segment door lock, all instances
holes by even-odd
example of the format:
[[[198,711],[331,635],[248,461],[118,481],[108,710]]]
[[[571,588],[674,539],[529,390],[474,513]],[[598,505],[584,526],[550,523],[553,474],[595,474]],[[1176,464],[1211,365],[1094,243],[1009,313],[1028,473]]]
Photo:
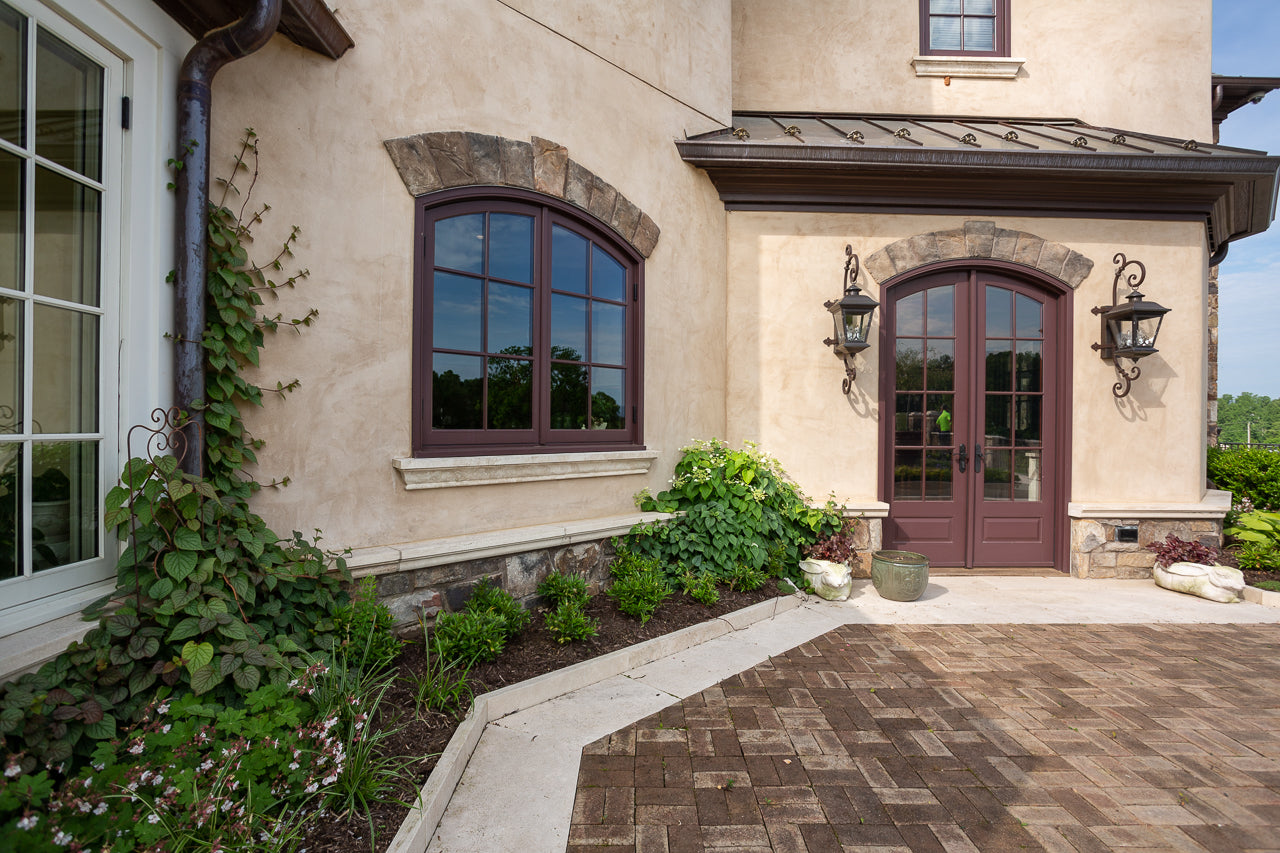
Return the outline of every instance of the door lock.
[[[981,444],[976,444],[974,452],[974,469],[975,473],[981,473],[983,462],[983,452]]]
[[[965,473],[967,468],[968,460],[968,456],[967,449],[965,444],[960,444],[958,451],[958,465],[960,473]]]

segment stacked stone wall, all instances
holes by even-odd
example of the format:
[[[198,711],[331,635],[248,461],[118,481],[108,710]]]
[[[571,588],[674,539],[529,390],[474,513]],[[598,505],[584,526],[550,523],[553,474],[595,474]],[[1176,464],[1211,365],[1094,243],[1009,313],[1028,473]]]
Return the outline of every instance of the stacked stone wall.
[[[1222,523],[1214,520],[1164,520],[1115,518],[1111,519],[1071,519],[1071,575],[1080,578],[1151,578],[1156,556],[1146,545],[1164,540],[1169,534],[1213,548],[1222,547]],[[1116,536],[1116,527],[1137,526],[1138,542],[1119,542]]]
[[[399,633],[406,636],[419,631],[419,611],[431,620],[442,610],[455,611],[462,607],[477,584],[484,579],[505,590],[526,606],[536,605],[539,600],[536,591],[537,584],[551,572],[556,571],[583,577],[591,588],[598,589],[608,575],[608,567],[615,555],[608,539],[565,546],[386,573],[377,577],[377,597],[392,613]]]

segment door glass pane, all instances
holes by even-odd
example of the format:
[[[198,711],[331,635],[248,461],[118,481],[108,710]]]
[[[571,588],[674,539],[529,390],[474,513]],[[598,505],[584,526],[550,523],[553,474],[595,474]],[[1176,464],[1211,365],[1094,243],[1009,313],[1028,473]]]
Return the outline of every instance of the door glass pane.
[[[896,388],[901,391],[917,391],[924,390],[923,366],[924,362],[924,340],[897,340],[896,371]]]
[[[923,451],[896,449],[894,460],[895,464],[894,473],[894,500],[921,500],[923,495]]]
[[[593,429],[622,429],[625,425],[625,370],[594,367],[591,371],[591,416]]]
[[[37,32],[35,141],[37,154],[95,180],[101,179],[102,117],[104,72],[101,67],[42,28]]]
[[[502,358],[490,358],[488,365],[489,380],[488,387],[487,425],[489,429],[532,429],[532,364],[529,360]]]
[[[22,303],[14,299],[0,298],[0,434],[9,434],[22,432],[24,428],[22,423],[23,385],[23,366]]]
[[[1012,391],[1013,357],[1013,342],[1008,340],[987,340],[986,345],[986,390],[991,391]]]
[[[15,156],[0,151],[0,287],[23,290],[23,271],[22,236],[23,232],[22,161]]]
[[[986,417],[984,444],[990,445],[1007,446],[1011,443],[1012,431],[1012,416],[1011,397],[1007,395],[987,394],[985,407]]]
[[[1033,502],[1042,500],[1042,450],[1014,450],[1013,455],[1014,466],[1013,473],[1014,480],[1013,493],[1013,500]]]
[[[984,497],[988,500],[1012,500],[1012,492],[1011,451],[1006,449],[996,449],[986,448],[983,453],[984,461],[983,473],[984,481]]]
[[[964,10],[966,14],[971,14],[978,15],[995,13],[994,4],[994,0],[964,0]]]
[[[26,89],[25,20],[13,10],[0,3],[0,136],[18,146],[24,146],[25,128],[25,93]]]
[[[588,411],[588,374],[585,365],[551,364],[551,429],[586,429]]]
[[[927,388],[931,391],[952,391],[955,387],[955,361],[954,356],[955,340],[930,340],[928,342]]]
[[[1014,412],[1015,444],[1023,446],[1040,446],[1042,438],[1041,399],[1040,395],[1015,395]]]
[[[35,291],[42,295],[94,306],[99,304],[99,273],[100,195],[97,191],[44,168],[37,168],[35,180],[35,222],[34,257]]]
[[[962,11],[961,4],[962,0],[930,0],[930,12],[936,14],[958,14]]]
[[[927,334],[931,337],[946,337],[955,335],[955,289],[954,285],[930,288],[927,292]]]
[[[1042,390],[1042,341],[1018,341],[1017,346],[1016,373],[1016,390],[1037,392]]]
[[[587,331],[588,299],[556,294],[552,295],[551,345],[553,358],[578,361],[586,360],[587,348]]]
[[[490,215],[489,230],[489,276],[527,283],[532,281],[533,257],[533,216],[494,213]]]
[[[33,350],[33,415],[35,431],[41,433],[84,433],[97,431],[98,347],[98,317],[77,311],[37,305],[34,310]]]
[[[435,353],[433,357],[433,383],[432,387],[433,429],[480,429],[482,425],[482,412],[484,359],[480,357]]]
[[[953,445],[953,425],[954,403],[952,394],[929,394],[927,398],[927,408],[925,413],[926,433],[926,443],[931,446],[940,447],[948,447]]]
[[[626,284],[625,277],[625,268],[609,255],[597,246],[592,246],[592,295],[598,298],[620,301],[625,299]]]
[[[488,352],[518,355],[532,355],[532,303],[533,291],[529,288],[491,283],[489,287],[488,308]]]
[[[554,289],[586,294],[588,292],[587,267],[589,242],[584,238],[555,224],[552,229],[552,285]]]
[[[901,446],[921,446],[924,442],[924,414],[923,409],[924,395],[917,393],[898,393],[897,398],[897,406],[895,416],[895,444]]]
[[[437,221],[435,225],[434,256],[434,265],[476,274],[483,274],[484,222],[484,214],[477,213],[458,216]]]
[[[994,39],[994,18],[973,18],[965,17],[964,22],[964,33],[963,37],[964,49],[968,51],[991,51],[995,50]]]
[[[593,302],[591,308],[592,327],[591,342],[591,361],[601,363],[622,365],[624,361],[625,329],[625,310],[624,306]]]
[[[930,30],[930,48],[934,50],[944,50],[959,51],[961,47],[961,17],[931,17],[929,22]]]
[[[1021,338],[1033,338],[1038,339],[1043,337],[1043,307],[1041,303],[1030,297],[1023,294],[1016,294],[1016,337]]]
[[[65,565],[98,556],[98,530],[97,487],[98,471],[96,442],[37,442],[32,445],[32,504],[31,517],[33,569],[38,570]]]
[[[451,349],[477,351],[482,350],[482,280],[448,273],[435,272],[432,308],[433,314],[433,346],[438,349]]]
[[[899,336],[920,336],[924,334],[924,292],[919,292],[906,297],[897,302],[896,309],[895,333]]]
[[[929,501],[952,500],[952,450],[930,450],[925,453],[925,469],[924,500]]]
[[[18,443],[2,443],[0,447],[0,580],[16,577],[23,573],[23,555],[26,526],[22,513],[21,485],[23,481],[21,458],[22,445]]]
[[[1012,300],[1013,292],[1005,289],[992,286],[987,286],[986,291],[986,326],[985,333],[987,338],[1007,338],[1013,336],[1013,305]]]

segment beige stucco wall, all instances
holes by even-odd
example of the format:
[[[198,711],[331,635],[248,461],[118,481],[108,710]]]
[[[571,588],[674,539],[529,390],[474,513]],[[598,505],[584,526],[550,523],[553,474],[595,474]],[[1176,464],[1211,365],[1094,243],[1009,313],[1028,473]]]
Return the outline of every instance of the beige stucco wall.
[[[917,77],[910,61],[919,53],[919,14],[916,0],[806,0],[802,3],[771,0],[733,0],[733,104],[736,109],[1077,118],[1099,125],[1210,142],[1211,0],[1072,0],[1013,0],[1011,19],[1011,55],[1027,60],[1016,79],[982,79]]]
[[[320,307],[319,322],[299,336],[280,334],[263,355],[262,384],[301,378],[301,390],[249,417],[252,430],[268,443],[260,454],[262,478],[290,476],[292,486],[260,496],[257,507],[277,530],[322,528],[328,544],[358,548],[634,512],[632,495],[642,487],[663,487],[682,445],[691,438],[723,434],[724,211],[705,175],[681,162],[672,140],[718,126],[705,112],[727,116],[729,4],[722,2],[667,2],[662,14],[683,19],[689,33],[709,33],[707,44],[672,46],[671,35],[639,26],[653,6],[643,0],[615,4],[608,21],[636,25],[625,43],[607,48],[609,28],[601,21],[585,21],[567,5],[550,5],[544,25],[536,20],[544,3],[480,4],[459,0],[379,1],[342,6],[338,14],[357,46],[338,62],[321,59],[277,37],[266,49],[221,71],[215,84],[215,174],[223,173],[242,126],[254,126],[263,143],[257,197],[273,206],[258,242],[266,254],[294,222],[304,229],[295,253],[312,277],[280,303],[286,313]],[[645,444],[663,452],[649,475],[408,492],[392,466],[392,458],[410,455],[412,262],[414,203],[383,147],[383,140],[426,131],[465,130],[523,140],[538,135],[566,146],[570,157],[605,180],[652,217],[663,233],[645,268]],[[555,33],[554,23],[572,17],[571,33]]]
[[[1062,244],[1094,260],[1094,268],[1073,295],[1071,500],[1083,502],[1198,503],[1204,494],[1203,405],[1205,390],[1206,259],[1203,226],[1195,223],[1102,221],[995,217],[997,228],[1028,232]],[[888,244],[914,235],[963,227],[963,217],[733,212],[729,214],[729,295],[728,435],[731,440],[753,439],[774,452],[812,498],[822,498],[832,491],[840,502],[863,506],[878,500],[879,372],[882,361],[876,345],[859,356],[855,389],[847,399],[841,390],[843,364],[822,341],[833,332],[824,301],[840,297],[846,243],[864,259]],[[1099,320],[1089,309],[1110,303],[1116,251],[1146,263],[1148,274],[1144,294],[1171,309],[1160,332],[1160,352],[1141,361],[1142,375],[1126,400],[1113,398],[1114,370],[1090,348],[1099,336]],[[864,291],[883,303],[880,286],[863,271]],[[878,308],[872,334],[881,334]]]

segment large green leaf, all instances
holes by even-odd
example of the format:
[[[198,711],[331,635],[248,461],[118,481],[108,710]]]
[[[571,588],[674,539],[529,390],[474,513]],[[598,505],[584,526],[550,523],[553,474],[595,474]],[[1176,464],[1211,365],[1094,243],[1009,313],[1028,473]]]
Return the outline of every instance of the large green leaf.
[[[192,637],[200,633],[199,628],[199,619],[194,616],[190,616],[179,622],[170,633],[168,637],[168,642],[174,642]]]
[[[174,533],[174,543],[176,547],[184,551],[198,551],[202,549],[203,545],[201,537],[199,533],[186,527],[179,527]]]
[[[207,664],[191,672],[191,684],[193,692],[198,696],[214,688],[221,680],[221,676],[217,669],[211,665]]]
[[[259,684],[261,676],[260,670],[255,666],[245,666],[232,672],[232,679],[239,688],[244,691],[250,691],[257,688]]]
[[[97,741],[104,741],[112,739],[116,736],[117,725],[115,717],[110,714],[104,714],[101,719],[92,724],[85,726],[84,731],[87,736]]]
[[[181,656],[189,672],[193,673],[198,669],[207,665],[212,661],[214,654],[214,648],[212,644],[207,642],[197,644],[193,641],[188,641],[182,648]]]
[[[197,555],[191,551],[175,551],[166,554],[163,560],[164,569],[175,581],[182,582],[195,570],[198,560]]]

